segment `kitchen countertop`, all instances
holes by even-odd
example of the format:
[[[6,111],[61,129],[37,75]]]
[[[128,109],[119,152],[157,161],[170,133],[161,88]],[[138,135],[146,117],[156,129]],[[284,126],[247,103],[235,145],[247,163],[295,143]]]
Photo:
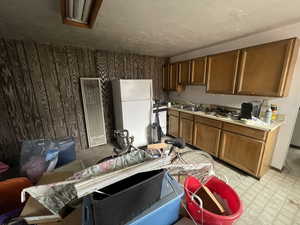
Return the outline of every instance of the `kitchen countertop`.
[[[234,124],[251,128],[267,131],[271,131],[274,130],[279,127],[284,123],[284,120],[280,121],[275,121],[270,124],[267,124],[262,122],[258,122],[250,120],[247,120],[247,122],[243,122],[239,120],[234,120],[230,118],[220,117],[212,115],[209,115],[205,113],[200,111],[196,111],[196,112],[183,109],[181,109],[173,107],[169,107],[169,109],[175,110],[181,112],[187,113],[204,117],[217,120]]]

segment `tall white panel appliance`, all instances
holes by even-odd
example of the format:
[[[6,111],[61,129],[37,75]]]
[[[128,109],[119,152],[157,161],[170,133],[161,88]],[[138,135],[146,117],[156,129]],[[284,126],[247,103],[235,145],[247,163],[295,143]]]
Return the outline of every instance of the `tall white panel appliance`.
[[[151,120],[152,114],[152,80],[147,79],[141,80],[126,80],[123,79],[119,80],[112,80],[113,94],[114,108],[116,129],[120,130],[124,129],[128,130],[130,135],[134,136],[134,146],[142,146],[147,145],[149,140]]]
[[[292,141],[291,139],[291,144],[292,146],[300,148],[300,110],[299,108],[298,115],[294,129],[293,134]]]

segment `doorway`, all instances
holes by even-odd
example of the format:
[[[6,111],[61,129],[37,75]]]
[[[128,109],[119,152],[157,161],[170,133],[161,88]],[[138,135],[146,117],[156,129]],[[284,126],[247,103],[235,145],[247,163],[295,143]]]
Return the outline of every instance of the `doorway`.
[[[292,175],[299,176],[300,176],[300,110],[299,108],[298,115],[294,129],[292,138],[286,161],[286,167]]]

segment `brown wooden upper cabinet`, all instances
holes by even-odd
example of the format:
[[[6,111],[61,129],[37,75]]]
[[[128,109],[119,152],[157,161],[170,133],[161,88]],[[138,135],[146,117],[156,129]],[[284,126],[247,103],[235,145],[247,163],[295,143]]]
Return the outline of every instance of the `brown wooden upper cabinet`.
[[[168,91],[177,91],[179,92],[184,90],[186,85],[186,83],[185,81],[183,86],[183,84],[179,84],[179,77],[180,67],[180,63],[173,63],[171,64],[167,64],[163,66],[163,90]]]
[[[170,64],[169,71],[169,78],[164,75],[165,83],[164,90],[168,90],[179,91],[184,90],[185,86],[190,84],[195,85],[202,85],[206,84],[206,93],[225,94],[248,95],[276,97],[282,97],[288,95],[294,69],[297,58],[299,46],[299,39],[294,38],[283,40],[264,44],[226,52],[221,53],[204,57],[197,58],[186,61]]]
[[[296,38],[289,39],[265,44],[247,48],[241,50],[241,55],[238,80],[237,94],[244,95],[272,96],[277,97],[287,96],[297,54]]]
[[[235,92],[236,79],[237,77],[238,63],[240,50],[236,50],[213,55],[207,57],[207,87],[206,89],[208,93],[230,94],[234,94]]]
[[[165,64],[164,66],[163,64],[163,89],[164,91],[168,91],[170,87],[169,88],[170,72],[169,74],[170,70],[170,66],[169,64]]]
[[[191,65],[191,61],[183,61],[178,63],[179,67],[178,79],[178,83],[181,85],[186,85],[190,83],[190,73]]]
[[[179,64],[177,63],[174,63],[170,64],[170,70],[169,74],[170,72],[169,85],[169,90],[175,91],[177,89],[178,83],[178,78],[179,68]]]
[[[191,62],[191,69],[190,84],[195,85],[205,85],[206,79],[206,69],[207,57],[202,57],[194,59]]]

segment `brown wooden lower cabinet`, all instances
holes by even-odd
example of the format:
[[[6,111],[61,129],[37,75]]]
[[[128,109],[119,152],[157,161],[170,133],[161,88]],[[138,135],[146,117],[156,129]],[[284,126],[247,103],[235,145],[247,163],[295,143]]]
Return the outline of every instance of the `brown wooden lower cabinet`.
[[[194,121],[190,119],[180,117],[180,131],[179,136],[183,138],[184,139],[186,143],[191,144],[193,143],[193,131]]]
[[[168,120],[168,134],[172,136],[177,137],[179,136],[179,118],[178,116],[170,115],[169,113]]]
[[[223,160],[255,176],[258,176],[259,168],[263,153],[265,145],[263,141],[233,133],[225,131],[223,130],[222,135],[219,158]]]
[[[200,116],[195,116],[190,113],[185,113],[174,110],[168,110],[168,131],[169,135],[176,137],[181,137],[185,139],[186,143],[190,144],[209,153],[214,156],[254,176],[259,178],[265,174],[269,168],[272,157],[273,151],[275,147],[279,128],[269,131],[265,131],[247,127],[241,125],[222,122],[218,120],[210,119]]]
[[[221,133],[221,129],[210,126],[197,122],[195,122],[194,127],[194,135],[193,144],[194,146],[203,150],[217,157],[218,156],[218,152],[219,144]]]

